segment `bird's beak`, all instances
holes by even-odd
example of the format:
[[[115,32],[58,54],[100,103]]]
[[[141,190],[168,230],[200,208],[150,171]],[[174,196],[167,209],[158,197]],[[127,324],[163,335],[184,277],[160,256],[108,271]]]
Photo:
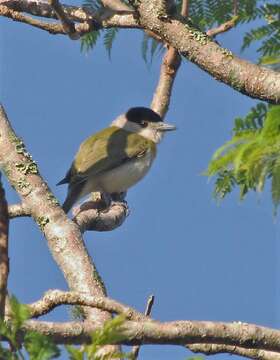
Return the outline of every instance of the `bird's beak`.
[[[171,131],[176,130],[176,126],[172,124],[169,124],[165,122],[157,122],[155,128],[159,131],[163,131],[163,132],[167,131]]]

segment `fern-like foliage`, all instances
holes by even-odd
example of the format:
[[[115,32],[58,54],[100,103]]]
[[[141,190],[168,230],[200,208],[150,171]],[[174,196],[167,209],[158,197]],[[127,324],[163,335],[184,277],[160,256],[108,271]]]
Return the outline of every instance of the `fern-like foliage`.
[[[97,31],[93,31],[82,36],[81,41],[81,51],[83,52],[87,52],[93,49],[97,43],[97,41],[101,34],[101,31],[99,30]]]
[[[242,50],[248,47],[254,42],[260,42],[260,47],[259,45],[258,51],[260,55],[260,63],[265,64],[267,57],[274,57],[275,62],[279,64],[280,62],[280,6],[279,2],[277,3],[266,3],[257,8],[258,10],[258,17],[264,21],[264,24],[258,27],[253,29],[245,34],[243,41]]]
[[[251,30],[245,34],[243,41],[242,50],[246,49],[254,42],[259,42],[259,46],[258,51],[260,55],[259,61],[261,64],[269,66],[277,70],[280,68],[280,6],[279,1],[249,0],[240,0],[236,2],[235,8],[232,1],[224,0],[192,0],[190,3],[189,16],[189,20],[202,31],[206,31],[227,21],[234,19],[236,24],[241,23],[248,23],[257,19],[263,22],[263,24]],[[98,38],[103,34],[103,43],[108,53],[109,58],[111,58],[111,51],[118,32],[117,28],[97,30],[83,36],[81,40],[81,51],[86,52],[91,50],[96,46]],[[144,33],[141,47],[142,57],[146,63],[151,62],[156,54],[160,54],[164,48],[162,43]],[[94,12],[101,10],[103,6],[101,0],[84,0],[83,6]],[[180,12],[182,0],[178,0],[174,2],[176,6],[172,11]],[[267,62],[268,57],[271,61],[272,56],[274,60],[273,64]]]
[[[206,172],[208,176],[216,176],[216,180],[214,193],[214,197],[222,199],[237,186],[240,188],[240,197],[242,200],[249,190],[262,191],[266,180],[271,178],[271,191],[275,212],[280,203],[280,106],[265,105],[260,103],[250,111],[250,112],[244,119],[240,118],[236,118],[232,139],[227,142],[215,152]]]
[[[152,63],[153,60],[155,55],[157,54],[161,54],[163,52],[164,48],[162,43],[153,38],[149,36],[145,33],[143,33],[142,48],[141,46],[142,57],[146,64],[147,63]]]
[[[113,43],[117,34],[119,30],[118,28],[112,28],[105,30],[105,32],[103,38],[104,45],[106,50],[107,50],[109,58],[111,59],[111,52]]]
[[[100,36],[103,34],[103,42],[104,46],[107,51],[109,58],[111,58],[111,52],[113,43],[119,30],[118,28],[108,28],[110,29],[95,30],[81,37],[81,51],[86,53],[93,49],[95,47]],[[84,8],[88,9],[93,12],[100,11],[103,7],[101,0],[84,0],[83,5]]]

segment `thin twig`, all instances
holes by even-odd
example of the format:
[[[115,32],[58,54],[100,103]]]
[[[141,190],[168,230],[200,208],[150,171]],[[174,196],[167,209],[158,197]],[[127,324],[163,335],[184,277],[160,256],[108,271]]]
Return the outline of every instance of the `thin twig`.
[[[181,13],[182,16],[187,17],[189,16],[189,12],[190,0],[182,0]]]
[[[30,315],[33,319],[39,317],[48,313],[58,306],[67,304],[68,305],[75,305],[86,306],[95,308],[105,310],[111,313],[120,314],[125,315],[127,319],[140,320],[144,318],[144,315],[130,307],[122,304],[112,299],[106,297],[96,296],[92,296],[88,294],[84,294],[76,292],[68,292],[57,290],[49,290],[41,299],[35,302],[28,305],[30,311]]]
[[[148,317],[151,313],[152,307],[154,303],[154,295],[150,295],[147,301],[145,312],[144,314]],[[134,360],[136,360],[139,354],[140,349],[140,345],[137,345],[133,347],[131,353],[133,357]]]
[[[170,102],[174,81],[178,70],[181,64],[181,57],[177,51],[177,50],[172,47],[169,47],[166,52],[163,58],[162,64],[160,70],[160,74],[158,83],[152,100],[151,107],[155,112],[159,113],[163,119],[168,110]],[[187,17],[189,10],[189,1],[187,0],[182,1],[181,16]]]
[[[232,19],[222,24],[215,28],[209,29],[206,33],[207,35],[211,37],[215,37],[217,35],[228,31],[234,27],[235,27],[236,24],[238,19],[238,16],[234,16]]]
[[[5,306],[7,290],[7,283],[9,271],[8,243],[9,225],[9,220],[7,202],[5,196],[5,192],[1,180],[1,172],[0,174],[0,318],[3,318],[5,313]]]
[[[30,209],[28,209],[24,203],[21,203],[17,204],[12,204],[8,206],[8,210],[9,218],[11,219],[19,217],[30,217],[31,215]]]
[[[207,35],[211,37],[215,37],[217,35],[225,32],[233,28],[237,23],[238,17],[237,12],[238,14],[238,0],[233,0],[233,18],[230,20],[222,24],[215,28],[210,29],[207,31]]]

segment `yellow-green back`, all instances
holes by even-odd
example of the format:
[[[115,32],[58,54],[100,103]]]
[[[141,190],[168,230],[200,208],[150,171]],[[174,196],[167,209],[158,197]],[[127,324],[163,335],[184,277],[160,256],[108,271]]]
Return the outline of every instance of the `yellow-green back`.
[[[91,136],[82,143],[80,147],[70,170],[71,176],[70,182],[75,182],[75,177],[81,178],[86,177],[90,174],[92,175],[115,168],[128,160],[142,155],[149,149],[155,154],[156,150],[156,146],[154,142],[136,133],[129,132],[115,126],[111,126]]]

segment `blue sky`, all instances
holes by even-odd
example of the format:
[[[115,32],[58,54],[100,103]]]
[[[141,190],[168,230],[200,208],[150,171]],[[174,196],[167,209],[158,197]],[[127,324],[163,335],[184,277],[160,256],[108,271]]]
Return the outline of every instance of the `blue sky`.
[[[121,228],[109,233],[88,232],[85,236],[86,244],[106,284],[109,296],[142,310],[150,293],[156,296],[152,317],[162,320],[190,319],[224,321],[241,321],[275,327],[279,326],[279,288],[277,278],[279,267],[279,220],[273,220],[269,191],[261,195],[250,194],[241,204],[236,191],[219,205],[212,199],[213,182],[201,175],[215,149],[229,138],[234,117],[245,115],[255,102],[218,82],[187,61],[184,60],[175,83],[170,109],[165,119],[177,125],[178,130],[167,135],[161,145],[153,168],[143,181],[129,191],[128,198],[131,214]],[[62,36],[54,36],[33,28],[1,18],[0,24],[1,51],[0,56],[1,100],[18,135],[22,137],[38,165],[42,174],[59,200],[63,202],[67,187],[55,187],[56,183],[64,176],[81,141],[94,132],[107,126],[112,119],[132,106],[149,106],[158,78],[160,57],[156,57],[150,69],[146,66],[140,55],[141,32],[131,30],[121,31],[113,45],[112,60],[109,60],[101,41],[89,55],[81,54],[79,43]],[[45,291],[51,288],[67,289],[67,285],[52,258],[42,234],[30,219],[17,219],[11,221],[9,291],[17,296],[21,302],[30,302],[40,298]],[[146,346],[141,349],[140,359],[149,360],[185,359],[188,354],[183,348],[167,346]],[[238,55],[244,27],[220,37],[219,41]],[[68,315],[68,309],[59,309],[46,318],[63,321]],[[8,200],[12,203],[19,201],[15,193],[5,182]],[[252,61],[256,58],[254,48],[241,55]],[[225,354],[212,359],[233,359]]]

